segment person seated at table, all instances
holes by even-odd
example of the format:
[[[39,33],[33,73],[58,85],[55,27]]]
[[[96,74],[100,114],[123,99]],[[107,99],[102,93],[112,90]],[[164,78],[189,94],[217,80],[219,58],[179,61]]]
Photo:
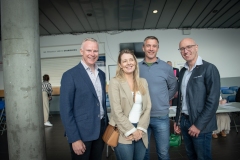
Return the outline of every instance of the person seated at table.
[[[213,131],[212,137],[214,138],[218,138],[218,136],[219,135],[216,135],[220,133],[222,137],[226,137],[230,130],[230,123],[231,121],[229,116],[228,113],[217,113],[216,116],[217,120],[217,124],[218,128],[217,130]],[[222,99],[221,95],[220,97],[219,104],[221,105],[226,104],[227,100],[226,102],[226,99]]]

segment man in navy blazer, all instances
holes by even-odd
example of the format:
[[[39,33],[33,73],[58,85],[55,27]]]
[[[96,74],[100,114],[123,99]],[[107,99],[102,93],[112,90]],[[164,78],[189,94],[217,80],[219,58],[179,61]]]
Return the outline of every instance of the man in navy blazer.
[[[185,38],[180,42],[179,47],[180,52],[182,56],[186,61],[186,63],[180,72],[179,78],[178,101],[176,117],[174,125],[174,129],[176,133],[182,132],[183,137],[187,155],[190,160],[212,160],[211,149],[212,131],[217,130],[216,113],[219,104],[220,88],[220,76],[218,70],[214,65],[203,60],[198,54],[198,46],[194,40],[190,38]]]
[[[91,38],[86,38],[82,43],[80,51],[82,58],[81,62],[76,66],[67,71],[63,74],[61,82],[60,97],[60,112],[65,131],[70,147],[72,159],[77,160],[100,160],[102,156],[102,151],[104,147],[104,143],[102,137],[108,123],[107,111],[106,106],[105,77],[105,73],[99,69],[96,63],[98,59],[98,43],[95,39]]]

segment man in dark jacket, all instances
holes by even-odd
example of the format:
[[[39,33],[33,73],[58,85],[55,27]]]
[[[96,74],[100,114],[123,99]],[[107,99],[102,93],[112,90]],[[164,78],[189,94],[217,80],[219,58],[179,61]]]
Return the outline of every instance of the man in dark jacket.
[[[208,160],[212,159],[211,153],[211,149],[212,131],[217,129],[216,116],[216,112],[218,107],[220,92],[220,76],[218,70],[214,65],[203,60],[198,54],[198,46],[193,39],[189,38],[185,38],[180,42],[179,46],[179,50],[182,56],[186,61],[185,66],[181,70],[179,76],[179,85],[178,94],[179,92],[176,117],[174,125],[174,129],[176,133],[182,132],[183,137],[185,146],[187,153],[189,159]]]

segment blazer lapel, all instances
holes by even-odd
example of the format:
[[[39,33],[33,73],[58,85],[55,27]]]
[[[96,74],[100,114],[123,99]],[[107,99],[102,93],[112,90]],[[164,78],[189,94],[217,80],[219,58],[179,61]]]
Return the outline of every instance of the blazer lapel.
[[[131,91],[129,86],[127,82],[125,81],[124,81],[120,83],[122,88],[124,91],[126,95],[128,100],[131,107],[133,106],[133,98],[132,91]]]
[[[106,91],[105,81],[104,74],[103,76],[102,72],[99,71],[99,70],[98,68],[99,73],[99,78],[101,83],[102,91],[102,103],[104,110],[106,110],[105,103],[106,105],[105,101],[106,103],[106,98],[105,100],[106,96],[106,92],[105,89]]]
[[[192,77],[200,76],[198,74],[200,73],[198,71],[200,66],[198,65],[196,65],[196,66],[193,70],[188,82],[190,82],[191,83],[194,78]]]
[[[87,72],[81,63],[79,63],[80,73],[82,76],[82,77],[86,83],[89,88],[92,92],[97,99],[98,97],[96,93],[95,89],[89,76]]]

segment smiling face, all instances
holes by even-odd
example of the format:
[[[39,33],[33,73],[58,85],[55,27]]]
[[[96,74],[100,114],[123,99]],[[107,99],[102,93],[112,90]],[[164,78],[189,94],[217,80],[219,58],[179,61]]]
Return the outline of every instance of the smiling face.
[[[142,48],[145,53],[145,61],[148,62],[155,62],[157,58],[156,57],[159,47],[158,41],[155,39],[148,39],[144,41],[144,43],[143,48]]]
[[[189,65],[194,65],[197,60],[198,56],[198,46],[193,39],[187,38],[183,39],[179,44],[179,46],[180,52],[184,60],[186,60]]]
[[[121,56],[121,63],[119,65],[122,70],[123,70],[124,74],[133,74],[133,71],[134,73],[136,67],[136,63],[137,63],[132,55],[128,53],[123,53]]]
[[[85,64],[91,68],[95,66],[96,61],[97,61],[99,56],[98,49],[98,43],[93,41],[86,41],[82,43],[82,48],[81,46],[80,52],[82,56],[82,60],[86,63]]]

